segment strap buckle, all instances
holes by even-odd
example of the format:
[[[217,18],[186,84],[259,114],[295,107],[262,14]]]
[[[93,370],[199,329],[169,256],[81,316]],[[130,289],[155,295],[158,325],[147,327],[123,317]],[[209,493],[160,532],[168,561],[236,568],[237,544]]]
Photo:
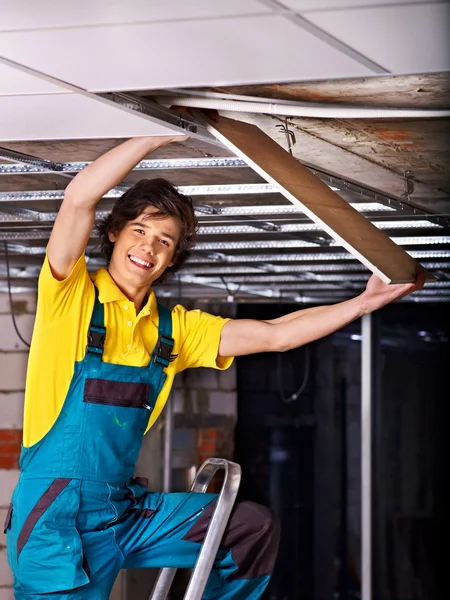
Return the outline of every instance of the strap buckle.
[[[86,350],[100,355],[103,351],[106,335],[106,328],[97,326],[91,326],[88,332],[87,339],[87,346]]]
[[[160,364],[167,367],[173,358],[172,352],[174,345],[174,340],[163,335],[160,335],[157,342],[153,358],[153,362]]]

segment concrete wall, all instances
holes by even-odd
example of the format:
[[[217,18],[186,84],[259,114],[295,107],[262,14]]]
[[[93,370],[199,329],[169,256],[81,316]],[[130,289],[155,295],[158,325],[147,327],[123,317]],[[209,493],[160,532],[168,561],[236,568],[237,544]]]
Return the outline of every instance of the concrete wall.
[[[174,484],[180,489],[187,489],[187,474],[190,466],[198,467],[206,458],[213,456],[232,457],[233,447],[233,433],[236,416],[236,375],[234,366],[223,373],[208,369],[197,369],[180,374],[176,380],[172,397],[175,421],[173,459],[174,473],[178,475]],[[22,436],[23,405],[28,349],[19,339],[13,327],[8,295],[0,292],[0,520],[4,522],[11,495],[19,474],[18,465]],[[162,440],[164,420],[164,412],[152,432],[145,437],[135,474],[149,478],[150,489],[161,489]],[[117,600],[147,598],[146,593],[152,578],[145,573],[129,572],[120,574],[110,599]],[[36,306],[35,295],[15,294],[13,299],[17,325],[22,337],[28,342],[31,338]],[[5,537],[2,526],[0,536],[0,600],[13,600],[12,577],[6,558]],[[211,307],[211,312],[218,314],[217,307]]]

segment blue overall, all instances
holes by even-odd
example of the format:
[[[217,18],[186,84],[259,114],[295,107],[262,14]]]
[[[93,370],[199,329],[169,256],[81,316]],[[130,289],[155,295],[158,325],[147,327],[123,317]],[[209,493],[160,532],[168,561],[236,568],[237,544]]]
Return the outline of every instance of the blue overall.
[[[107,600],[120,568],[157,568],[163,567],[193,568],[214,507],[216,496],[212,494],[148,492],[143,480],[133,478],[135,465],[150,416],[166,377],[164,370],[168,365],[173,347],[171,313],[166,307],[159,306],[159,339],[148,366],[143,368],[113,364],[102,361],[105,336],[103,309],[96,290],[96,299],[88,335],[88,343],[84,359],[76,363],[72,380],[62,409],[53,427],[41,441],[31,447],[22,449],[20,478],[12,498],[9,517],[6,523],[8,560],[14,574],[15,598],[28,600],[45,598]],[[278,545],[277,525],[267,508],[248,502],[237,503],[232,514],[203,597],[210,599],[258,599],[269,582]]]

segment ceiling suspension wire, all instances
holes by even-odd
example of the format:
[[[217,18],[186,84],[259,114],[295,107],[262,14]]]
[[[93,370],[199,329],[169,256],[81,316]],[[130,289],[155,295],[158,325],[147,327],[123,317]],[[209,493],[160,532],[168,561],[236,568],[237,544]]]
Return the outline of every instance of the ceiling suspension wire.
[[[15,317],[14,308],[12,297],[10,269],[9,256],[8,249],[8,245],[6,241],[4,241],[5,255],[6,267],[7,283],[9,299],[10,308],[13,325],[16,333],[20,340],[28,347],[30,347],[30,343],[27,342],[22,336],[18,328]]]
[[[306,388],[309,379],[310,369],[310,349],[308,345],[304,345],[304,369],[302,381],[298,389],[289,396],[287,397],[284,390],[282,373],[283,357],[281,353],[277,353],[277,380],[280,396],[282,401],[287,404],[296,401],[302,394]]]

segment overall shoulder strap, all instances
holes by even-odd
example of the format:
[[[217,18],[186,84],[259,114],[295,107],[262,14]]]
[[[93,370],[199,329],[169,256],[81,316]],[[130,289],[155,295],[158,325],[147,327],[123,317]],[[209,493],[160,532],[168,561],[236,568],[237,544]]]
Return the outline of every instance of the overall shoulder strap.
[[[106,329],[104,326],[104,308],[98,298],[98,290],[94,285],[95,297],[94,307],[88,332],[86,352],[99,358],[100,360],[102,358],[104,345],[106,334]]]
[[[172,337],[172,319],[171,310],[159,304],[158,305],[159,324],[158,327],[158,340],[152,355],[151,361],[164,367],[167,367],[173,358],[172,352],[174,345],[174,341]]]

